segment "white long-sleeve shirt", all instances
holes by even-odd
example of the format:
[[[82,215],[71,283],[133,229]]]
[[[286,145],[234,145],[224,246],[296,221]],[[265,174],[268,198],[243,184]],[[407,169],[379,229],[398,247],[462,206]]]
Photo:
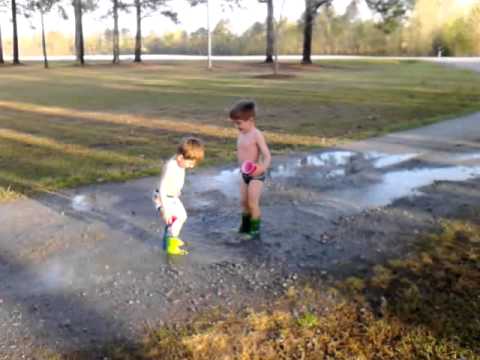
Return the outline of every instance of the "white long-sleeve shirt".
[[[175,157],[173,157],[165,163],[162,173],[159,186],[160,198],[163,204],[167,202],[164,200],[168,197],[176,197],[180,196],[182,190],[184,185],[185,179],[185,169],[179,166]]]

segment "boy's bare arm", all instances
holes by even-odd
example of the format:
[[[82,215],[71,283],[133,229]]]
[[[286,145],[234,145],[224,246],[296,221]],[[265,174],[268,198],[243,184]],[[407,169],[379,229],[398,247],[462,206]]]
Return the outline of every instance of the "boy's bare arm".
[[[269,148],[266,142],[263,134],[259,131],[257,133],[257,142],[262,158],[261,165],[265,168],[262,170],[266,171],[270,166],[271,162],[271,156]]]

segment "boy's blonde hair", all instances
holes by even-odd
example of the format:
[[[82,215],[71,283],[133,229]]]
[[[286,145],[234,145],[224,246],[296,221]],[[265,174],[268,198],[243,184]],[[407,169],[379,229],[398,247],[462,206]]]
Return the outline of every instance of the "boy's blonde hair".
[[[200,139],[193,137],[187,137],[182,140],[177,149],[177,154],[182,155],[185,160],[194,160],[198,163],[204,159],[204,147],[203,143]]]
[[[256,105],[255,101],[251,100],[245,100],[245,99],[237,102],[233,105],[229,113],[230,119],[235,120],[247,120],[251,118],[255,119],[256,113]]]

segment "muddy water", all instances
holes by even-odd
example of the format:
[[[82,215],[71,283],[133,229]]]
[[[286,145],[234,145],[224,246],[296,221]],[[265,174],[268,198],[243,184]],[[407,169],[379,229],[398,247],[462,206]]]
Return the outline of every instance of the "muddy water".
[[[458,161],[470,162],[470,165],[460,165],[454,166],[437,164],[433,165],[414,160],[421,155],[417,153],[403,154],[384,154],[377,152],[357,153],[346,151],[328,151],[322,153],[288,158],[275,162],[270,172],[267,184],[267,193],[264,197],[268,198],[268,191],[275,192],[275,185],[283,185],[282,189],[286,191],[298,188],[314,191],[323,198],[333,202],[346,203],[348,199],[359,210],[375,207],[388,205],[397,199],[421,193],[418,189],[438,181],[463,181],[480,176],[480,153],[454,154],[450,155],[450,162],[453,158]],[[215,174],[203,174],[192,180],[195,197],[194,202],[201,204],[212,204],[208,199],[212,194],[220,193],[226,202],[238,198],[238,186],[240,181],[240,174],[238,169],[227,169]]]
[[[423,161],[422,153],[388,154],[377,152],[360,153],[340,150],[275,159],[267,181],[263,199],[264,235],[260,244],[250,246],[238,239],[234,232],[239,216],[238,199],[238,185],[241,180],[238,169],[233,168],[212,172],[201,172],[191,177],[188,189],[185,194],[187,206],[194,212],[187,230],[191,246],[197,254],[192,256],[192,261],[197,261],[196,256],[202,254],[202,261],[209,262],[219,258],[234,260],[260,254],[265,258],[273,258],[295,266],[303,262],[306,256],[317,266],[328,268],[335,265],[336,252],[319,254],[314,250],[310,251],[309,238],[321,239],[325,230],[340,217],[353,215],[369,209],[388,206],[398,199],[422,195],[422,188],[439,181],[464,181],[480,176],[479,153],[467,153],[451,154],[445,165]],[[451,166],[453,160],[458,161],[458,165]]]

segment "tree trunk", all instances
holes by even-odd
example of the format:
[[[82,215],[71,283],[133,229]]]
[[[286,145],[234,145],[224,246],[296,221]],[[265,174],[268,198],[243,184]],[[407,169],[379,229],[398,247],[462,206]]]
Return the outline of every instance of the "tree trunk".
[[[208,39],[207,42],[208,40],[207,48],[208,46],[207,52],[208,56],[208,68],[210,71],[213,67],[212,60],[212,42],[211,21],[211,13],[210,11],[211,9],[209,0],[206,1],[207,9],[207,30],[208,34],[207,35]]]
[[[74,0],[75,25],[75,38],[76,58],[79,63],[83,66],[85,64],[84,59],[84,41],[83,34],[82,11],[82,4],[81,0]]]
[[[141,57],[142,53],[142,44],[141,23],[142,20],[141,15],[141,4],[140,0],[135,0],[136,13],[137,27],[136,37],[135,48],[135,57],[134,62],[140,62],[142,61]]]
[[[306,2],[305,15],[304,34],[303,49],[303,53],[302,64],[312,64],[311,58],[312,40],[313,31],[314,11],[313,7],[312,0],[305,0]]]
[[[0,28],[0,64],[4,64],[3,45],[2,39],[1,26]]]
[[[267,6],[268,8],[266,24],[267,22],[267,27],[266,42],[267,40],[266,49],[266,58],[265,62],[268,63],[273,63],[274,43],[274,13],[273,0],[267,0]]]
[[[274,63],[274,75],[278,75],[279,71],[279,22],[277,22],[275,27],[274,30],[274,56],[275,54]]]
[[[42,46],[44,61],[44,66],[46,70],[49,67],[48,62],[47,56],[46,41],[45,33],[44,18],[44,14],[42,10],[41,13],[41,18],[42,36]]]
[[[113,43],[113,63],[116,64],[120,63],[120,55],[119,38],[118,17],[118,0],[113,0],[113,8],[114,22]]]
[[[20,64],[19,57],[18,39],[17,24],[17,11],[16,0],[11,0],[12,19],[13,29],[13,64],[17,65]]]

